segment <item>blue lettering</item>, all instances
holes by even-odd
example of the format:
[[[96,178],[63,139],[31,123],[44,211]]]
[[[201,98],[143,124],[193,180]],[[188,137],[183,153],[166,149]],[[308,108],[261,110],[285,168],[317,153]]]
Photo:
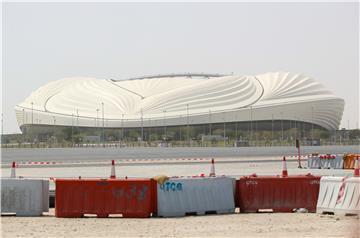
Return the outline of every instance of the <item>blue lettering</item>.
[[[181,183],[177,183],[176,188],[178,191],[182,191],[182,184]]]

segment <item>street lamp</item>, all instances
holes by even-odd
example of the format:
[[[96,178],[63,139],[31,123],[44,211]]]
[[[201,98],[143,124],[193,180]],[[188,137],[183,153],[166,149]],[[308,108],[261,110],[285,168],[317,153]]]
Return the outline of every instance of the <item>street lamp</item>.
[[[273,141],[274,127],[274,117],[272,113],[272,124],[271,129],[272,127],[271,138],[271,144],[273,147]]]
[[[122,133],[121,139],[123,142],[124,138],[124,114],[122,114],[122,119],[121,121]]]
[[[211,110],[209,110],[209,134],[211,137],[212,131],[212,123],[211,118],[212,120],[211,115]]]
[[[279,113],[281,114],[281,144],[283,147],[283,135],[284,137],[283,130],[283,112]]]
[[[311,107],[312,111],[312,122],[311,137],[311,147],[313,144],[314,135],[313,137],[314,126],[314,119],[313,115],[314,107],[313,106]]]
[[[56,119],[54,115],[53,118],[53,129],[54,143],[55,145],[56,140],[55,129],[56,123]]]
[[[32,111],[31,122],[31,145],[33,142],[33,104],[35,103],[31,102],[31,111],[32,109],[31,113]]]
[[[22,129],[23,135],[23,144],[25,141],[25,111],[26,110],[22,109],[22,114],[23,120],[22,118],[23,122],[23,131]]]
[[[144,133],[143,128],[143,110],[141,107],[141,141],[142,143],[144,136],[143,138]]]
[[[188,144],[190,147],[190,140],[189,125],[189,104],[186,104],[187,116],[187,136]]]
[[[105,127],[104,114],[104,103],[103,102],[101,103],[102,107],[102,130],[103,144],[105,140],[104,125]]]
[[[225,111],[223,114],[223,118],[224,122],[223,126],[224,134],[223,132],[224,142],[224,148],[226,145],[226,124]]]
[[[182,115],[180,115],[180,119],[179,126],[180,124],[179,129],[179,139],[180,143],[181,141],[182,137],[181,139],[182,135],[182,129],[181,131],[182,127],[181,125],[182,123]]]
[[[250,143],[248,144],[251,144],[252,140],[252,106],[250,106]]]
[[[96,113],[96,133],[98,137],[99,135],[99,121],[98,123],[99,119],[99,110],[101,109],[97,108],[96,111],[97,115]],[[99,144],[99,139],[98,142]]]
[[[71,137],[72,147],[73,145],[73,131],[74,117],[73,119],[74,115],[72,112],[72,122],[71,126],[72,124],[71,129]]]
[[[164,115],[163,119],[164,133],[164,140],[166,141],[167,136],[166,133],[167,135],[166,126],[166,110],[163,110]]]

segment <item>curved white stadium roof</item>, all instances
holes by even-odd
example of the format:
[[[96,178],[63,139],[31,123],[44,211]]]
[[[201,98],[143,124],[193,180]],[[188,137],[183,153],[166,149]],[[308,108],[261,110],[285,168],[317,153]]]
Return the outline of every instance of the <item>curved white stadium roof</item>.
[[[119,80],[87,78],[82,77],[66,78],[48,83],[31,94],[26,100],[15,107],[17,118],[19,125],[29,124],[54,125],[89,127],[102,126],[112,128],[119,127],[162,126],[215,123],[236,121],[277,120],[297,120],[316,124],[330,130],[337,129],[340,123],[344,107],[344,100],[335,96],[312,78],[303,75],[284,72],[273,72],[254,76],[192,75],[174,75],[140,78],[128,80]]]

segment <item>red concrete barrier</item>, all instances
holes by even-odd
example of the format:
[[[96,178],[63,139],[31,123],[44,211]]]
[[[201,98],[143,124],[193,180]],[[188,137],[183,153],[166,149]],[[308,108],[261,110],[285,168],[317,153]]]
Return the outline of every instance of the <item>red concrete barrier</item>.
[[[124,217],[138,218],[149,217],[157,211],[157,185],[155,180],[151,179],[128,179],[124,180],[112,179],[56,179],[55,214],[56,217],[82,217],[86,214],[95,214],[99,217],[107,217],[113,214],[120,214]]]
[[[236,181],[236,206],[240,208],[240,212],[257,212],[262,209],[271,209],[275,212],[290,212],[294,209],[299,208],[305,208],[311,212],[316,212],[316,207],[320,185],[320,176],[305,175],[307,176],[291,176],[287,177],[273,176],[268,176],[258,177],[252,176],[242,177]]]

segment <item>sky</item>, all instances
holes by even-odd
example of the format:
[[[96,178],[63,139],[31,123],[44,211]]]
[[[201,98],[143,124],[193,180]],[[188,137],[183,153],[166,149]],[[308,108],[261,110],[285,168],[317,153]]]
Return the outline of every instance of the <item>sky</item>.
[[[16,120],[14,107],[37,89],[45,84],[65,77],[82,76],[103,79],[121,79],[146,75],[171,73],[200,72],[245,75],[253,75],[276,71],[286,71],[305,74],[314,78],[323,84],[337,96],[345,100],[345,109],[340,128],[359,128],[359,3],[118,3],[4,3],[2,9],[2,89],[3,133],[20,133]]]

